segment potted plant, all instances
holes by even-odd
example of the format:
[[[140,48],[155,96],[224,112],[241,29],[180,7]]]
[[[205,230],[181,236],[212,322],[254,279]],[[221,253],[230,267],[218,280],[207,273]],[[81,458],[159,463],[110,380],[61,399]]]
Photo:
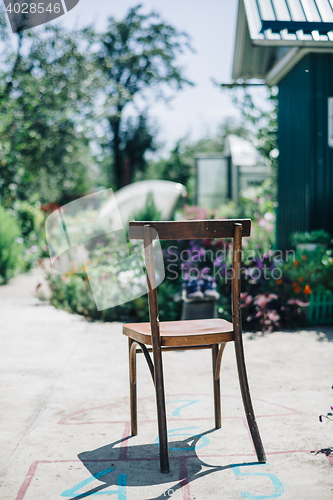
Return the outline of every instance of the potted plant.
[[[331,239],[330,234],[323,230],[314,230],[310,232],[296,232],[292,233],[290,238],[291,244],[295,246],[298,250],[303,251],[313,251],[317,248],[321,246],[322,247],[326,247]]]

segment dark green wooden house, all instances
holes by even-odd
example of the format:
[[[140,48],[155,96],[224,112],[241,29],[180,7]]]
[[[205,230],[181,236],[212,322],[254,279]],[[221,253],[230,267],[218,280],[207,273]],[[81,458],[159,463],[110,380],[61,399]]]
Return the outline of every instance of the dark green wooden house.
[[[324,229],[333,235],[333,0],[239,0],[232,79],[247,81],[253,78],[263,80],[269,86],[277,85],[279,89],[278,136],[279,154],[278,187],[277,247],[284,250],[290,247],[289,239],[290,233],[296,231],[310,231],[314,229]]]

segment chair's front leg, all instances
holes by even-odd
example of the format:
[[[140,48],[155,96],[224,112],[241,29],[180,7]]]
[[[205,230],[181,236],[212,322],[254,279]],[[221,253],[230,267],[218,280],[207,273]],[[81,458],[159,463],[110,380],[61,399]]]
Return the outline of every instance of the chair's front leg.
[[[247,376],[245,363],[243,346],[241,341],[241,337],[236,337],[235,342],[235,346],[237,365],[240,385],[243,402],[247,420],[256,452],[259,463],[266,463],[266,458],[265,453],[261,439],[255,416],[252,404]]]
[[[129,338],[129,366],[130,388],[130,402],[131,424],[131,435],[136,437],[137,433],[137,387],[136,382],[137,378],[136,367],[136,350],[137,344],[133,339]]]
[[[215,424],[215,428],[217,429],[221,428],[221,407],[220,384],[220,378],[215,378],[217,362],[219,346],[217,343],[212,346],[212,359],[213,377],[214,399]]]

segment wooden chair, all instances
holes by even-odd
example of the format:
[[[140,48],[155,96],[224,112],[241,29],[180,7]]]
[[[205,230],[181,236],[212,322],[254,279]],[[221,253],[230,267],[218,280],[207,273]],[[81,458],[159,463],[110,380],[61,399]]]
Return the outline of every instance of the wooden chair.
[[[241,391],[245,412],[259,463],[265,462],[266,458],[256,421],[252,405],[246,371],[242,339],[240,296],[241,278],[240,280],[242,237],[250,236],[251,219],[242,220],[203,220],[167,222],[149,222],[133,221],[129,223],[129,239],[143,240],[144,244],[147,276],[150,323],[124,324],[122,333],[129,338],[130,397],[131,421],[131,434],[137,436],[136,352],[143,352],[147,361],[153,379],[156,395],[161,473],[169,473],[169,462],[162,358],[162,351],[193,349],[212,349],[212,356],[215,422],[215,428],[221,428],[220,371],[222,355],[227,342],[234,342]],[[159,322],[154,257],[152,242],[153,234],[152,228],[156,231],[160,240],[233,238],[232,309],[232,323],[219,318],[202,320]],[[149,353],[153,352],[153,362]]]

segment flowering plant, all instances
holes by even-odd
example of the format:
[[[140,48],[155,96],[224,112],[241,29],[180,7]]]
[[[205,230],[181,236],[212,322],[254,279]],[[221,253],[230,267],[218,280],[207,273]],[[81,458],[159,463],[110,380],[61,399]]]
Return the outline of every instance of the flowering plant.
[[[312,252],[296,252],[291,259],[287,259],[278,265],[281,270],[281,279],[275,281],[274,291],[279,294],[284,293],[291,298],[296,298],[304,301],[308,301],[310,296],[313,292],[328,290],[333,290],[333,265],[332,250],[317,249]]]
[[[256,295],[251,295],[251,293],[246,292],[241,294],[241,305],[244,324],[248,329],[253,330],[259,329],[264,332],[270,332],[276,329],[290,326],[300,324],[305,322],[305,309],[307,303],[294,299],[290,299],[284,296],[279,296],[273,293],[267,292]]]

